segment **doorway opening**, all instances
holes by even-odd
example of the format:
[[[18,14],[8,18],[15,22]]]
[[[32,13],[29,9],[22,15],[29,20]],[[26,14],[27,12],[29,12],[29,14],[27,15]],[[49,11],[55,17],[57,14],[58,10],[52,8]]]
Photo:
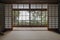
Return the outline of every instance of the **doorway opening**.
[[[12,9],[13,13],[13,18],[12,16],[13,20],[13,27],[48,27],[48,8],[47,4],[13,4],[12,7],[13,5]]]

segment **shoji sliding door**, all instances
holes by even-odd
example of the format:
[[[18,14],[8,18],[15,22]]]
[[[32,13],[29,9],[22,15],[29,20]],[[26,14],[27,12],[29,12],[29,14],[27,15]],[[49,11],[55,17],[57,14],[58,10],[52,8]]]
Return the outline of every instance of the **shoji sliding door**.
[[[13,5],[12,9],[13,13],[13,18],[12,16],[13,20],[13,26],[22,27],[47,27],[48,25],[48,15],[47,4],[29,4],[31,5],[27,4],[13,4],[12,7]]]

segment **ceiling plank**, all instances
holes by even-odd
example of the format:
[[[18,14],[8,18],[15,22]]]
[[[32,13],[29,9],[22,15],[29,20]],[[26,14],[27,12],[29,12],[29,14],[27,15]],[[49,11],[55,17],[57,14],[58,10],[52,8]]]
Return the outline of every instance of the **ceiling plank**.
[[[0,0],[0,3],[12,4],[16,4],[25,3],[58,3],[57,0]]]

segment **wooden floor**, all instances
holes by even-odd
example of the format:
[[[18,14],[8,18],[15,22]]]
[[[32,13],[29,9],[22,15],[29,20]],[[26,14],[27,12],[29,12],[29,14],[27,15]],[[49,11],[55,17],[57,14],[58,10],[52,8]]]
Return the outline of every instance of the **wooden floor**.
[[[11,32],[6,32],[5,35],[0,37],[0,40],[60,40],[60,34],[54,33],[56,32],[46,31],[9,31]]]
[[[46,27],[13,27],[13,30],[16,31],[39,31],[44,30],[42,31],[47,31],[49,29]]]

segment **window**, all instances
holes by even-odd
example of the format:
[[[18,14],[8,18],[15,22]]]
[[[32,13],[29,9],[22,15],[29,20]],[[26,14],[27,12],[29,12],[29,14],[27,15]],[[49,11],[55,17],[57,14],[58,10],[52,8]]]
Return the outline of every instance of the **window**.
[[[26,4],[18,4],[17,7],[14,3],[13,8],[13,25],[15,26],[19,25],[20,26],[44,26],[48,25],[48,17],[47,19],[48,16],[47,11],[48,13],[47,8],[47,4],[30,4],[32,5]],[[29,7],[30,5],[30,9]],[[20,10],[21,9],[23,10]],[[36,9],[37,9],[37,10],[36,11]],[[43,10],[42,11],[42,9],[43,9]]]
[[[47,4],[31,4],[31,9],[47,9]]]
[[[29,9],[29,4],[13,4],[13,9]]]
[[[41,9],[41,4],[31,4],[31,9]]]

